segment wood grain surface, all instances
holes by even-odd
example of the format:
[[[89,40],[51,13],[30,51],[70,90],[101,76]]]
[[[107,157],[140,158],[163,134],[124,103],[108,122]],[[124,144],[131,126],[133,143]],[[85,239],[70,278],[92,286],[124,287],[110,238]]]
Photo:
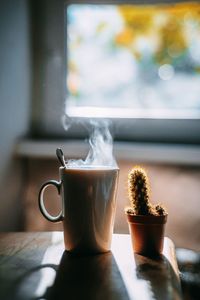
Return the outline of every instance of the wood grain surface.
[[[144,300],[148,299],[177,300],[182,298],[181,293],[179,277],[179,273],[176,260],[174,246],[171,240],[165,237],[165,241],[163,255],[157,258],[149,258],[139,255],[133,254],[129,235],[121,235],[117,234],[113,235],[112,250],[108,253],[90,256],[72,256],[64,250],[63,236],[62,232],[20,233],[4,233],[0,234],[0,300],[50,299],[62,299],[123,300],[137,299]]]

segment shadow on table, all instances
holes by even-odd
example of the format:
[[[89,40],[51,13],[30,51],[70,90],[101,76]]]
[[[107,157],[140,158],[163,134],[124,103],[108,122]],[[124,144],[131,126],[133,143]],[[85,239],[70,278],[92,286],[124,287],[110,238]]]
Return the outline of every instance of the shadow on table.
[[[55,264],[41,264],[30,268],[27,265],[27,271],[23,270],[12,283],[9,281],[4,281],[5,289],[5,293],[1,294],[3,300],[29,300],[44,299],[48,300],[71,299],[69,300],[78,299],[96,300],[101,299],[130,300],[123,280],[113,254],[110,252],[103,254],[88,256],[75,256],[70,254],[65,251],[63,254],[59,265]],[[38,292],[37,289],[41,282],[45,284],[43,292],[37,296]],[[54,278],[53,284],[49,286],[48,279],[50,278]]]
[[[46,233],[45,240],[39,232],[37,236],[31,232],[28,237],[24,240],[23,234],[18,234],[17,239],[13,239],[12,234],[8,235],[8,237],[4,239],[4,244],[1,248],[6,247],[6,245],[12,242],[12,248],[10,248],[10,252],[7,254],[2,251],[2,253],[0,256],[0,299],[5,300],[25,300],[33,298],[33,296],[41,280],[42,275],[41,272],[44,269],[51,272],[55,272],[58,266],[51,264],[42,264],[42,261],[46,252],[48,246],[51,242],[52,238],[52,233],[48,232],[50,233]],[[36,253],[35,248],[38,248]]]
[[[163,255],[154,258],[146,257],[136,254],[134,254],[136,266],[136,275],[138,279],[144,280],[148,283],[148,287],[150,299],[160,299],[164,300],[171,299],[171,300],[176,299],[182,299],[182,294],[180,286],[180,281],[171,264],[167,258]]]
[[[37,299],[45,299],[49,300],[58,299],[85,299],[89,300],[100,299],[112,299],[119,300],[117,299],[129,300],[129,298],[122,278],[116,262],[111,252],[108,253],[90,256],[73,256],[66,252],[64,252],[59,266],[57,271],[55,280],[53,285],[46,290],[45,294]]]

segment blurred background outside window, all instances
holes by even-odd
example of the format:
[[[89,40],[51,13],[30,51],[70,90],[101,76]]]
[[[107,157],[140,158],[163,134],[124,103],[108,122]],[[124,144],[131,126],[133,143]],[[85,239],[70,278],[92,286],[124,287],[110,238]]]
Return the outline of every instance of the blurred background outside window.
[[[160,118],[195,118],[200,118],[200,5],[196,2],[192,3],[188,3],[143,5],[110,5],[74,4],[67,6],[66,16],[67,20],[67,99],[66,112],[71,116],[130,117],[143,118],[147,117]]]

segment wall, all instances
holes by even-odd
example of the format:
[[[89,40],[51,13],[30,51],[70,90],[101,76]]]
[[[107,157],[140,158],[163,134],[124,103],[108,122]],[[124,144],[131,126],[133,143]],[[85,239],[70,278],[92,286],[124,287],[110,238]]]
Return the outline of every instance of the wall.
[[[21,221],[21,191],[22,175],[21,162],[14,157],[14,150],[16,139],[27,132],[29,120],[30,92],[30,69],[29,16],[28,1],[24,0],[1,0],[0,3],[0,231],[19,230]]]

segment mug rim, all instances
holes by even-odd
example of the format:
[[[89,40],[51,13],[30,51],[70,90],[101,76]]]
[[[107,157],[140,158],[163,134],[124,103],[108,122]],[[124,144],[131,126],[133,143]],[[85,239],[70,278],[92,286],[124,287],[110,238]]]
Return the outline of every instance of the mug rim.
[[[79,170],[83,171],[82,170],[92,171],[96,170],[94,171],[99,170],[99,171],[103,170],[101,171],[106,170],[120,170],[120,168],[119,167],[105,166],[95,166],[90,168],[86,167],[79,166],[75,167],[66,167],[60,166],[59,169],[60,171],[67,170]]]

